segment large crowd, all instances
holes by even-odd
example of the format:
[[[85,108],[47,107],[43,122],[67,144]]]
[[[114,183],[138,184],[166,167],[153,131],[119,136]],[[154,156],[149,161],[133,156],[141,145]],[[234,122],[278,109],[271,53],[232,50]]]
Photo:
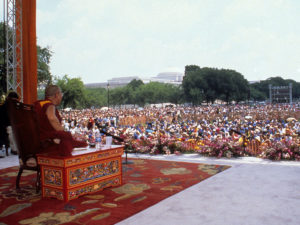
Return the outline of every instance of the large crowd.
[[[275,105],[243,105],[184,107],[150,108],[116,109],[110,108],[105,110],[97,109],[93,109],[61,111],[65,130],[71,131],[74,136],[84,136],[90,144],[104,143],[107,133],[122,138],[127,148],[138,152],[157,153],[164,153],[168,154],[186,151],[195,151],[209,155],[215,156],[233,156],[239,148],[239,155],[246,154],[245,149],[249,150],[248,152],[253,154],[267,156],[272,159],[292,159],[300,160],[300,151],[298,155],[300,140],[299,136],[300,130],[300,106],[296,104],[279,104]],[[276,148],[281,148],[280,156]],[[218,150],[214,155],[211,152]],[[222,145],[219,149],[215,146]]]

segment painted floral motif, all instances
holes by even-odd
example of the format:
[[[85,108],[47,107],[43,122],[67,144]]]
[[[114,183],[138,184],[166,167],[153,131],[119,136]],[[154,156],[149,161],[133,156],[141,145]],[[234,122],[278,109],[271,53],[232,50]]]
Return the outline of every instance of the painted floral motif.
[[[113,153],[109,152],[103,152],[105,153],[101,153],[96,156],[99,158],[103,158],[107,157],[111,155],[113,155]]]
[[[113,203],[102,203],[101,206],[109,208],[114,208],[118,206],[117,204]]]
[[[115,151],[97,153],[90,155],[82,157],[80,157],[69,159],[66,161],[66,165],[70,166],[71,165],[81,164],[86,162],[90,162],[100,158],[103,159],[111,156],[112,158],[114,155],[116,156],[122,153],[123,150],[121,149],[119,149]]]
[[[143,175],[139,173],[135,173],[130,175],[132,177],[141,177]]]
[[[162,188],[161,189],[161,190],[166,191],[175,191],[183,189],[183,187],[181,186],[173,185],[169,185],[171,186],[166,186]]]
[[[170,178],[166,177],[156,177],[158,178],[153,178],[152,181],[153,184],[161,184],[170,180]]]
[[[93,204],[98,202],[100,200],[89,200],[81,202],[81,204]]]
[[[4,191],[0,194],[5,198],[7,199],[10,198],[14,198],[18,201],[25,201],[35,199],[41,195],[36,193],[36,189],[31,186],[32,185],[28,185],[26,186],[22,186],[22,188],[20,189],[16,189],[15,187],[11,187],[13,188],[6,191]]]
[[[23,220],[19,221],[19,223],[25,225],[29,224],[40,225],[60,224],[67,223],[93,213],[101,209],[99,208],[92,208],[94,209],[89,209],[79,213],[73,215],[72,216],[70,212],[66,212],[56,213],[56,214],[52,212],[46,213],[41,213],[39,216]]]
[[[105,213],[103,213],[96,216],[92,217],[92,220],[100,220],[105,218],[111,215],[111,213],[109,212]]]
[[[0,215],[0,217],[5,217],[15,213],[17,213],[24,209],[25,208],[29,207],[33,204],[29,203],[20,203],[22,204],[18,204],[12,205],[5,209]]]
[[[198,170],[204,171],[205,172],[210,175],[214,175],[215,174],[223,171],[228,168],[230,167],[228,166],[219,166],[219,167],[215,165],[201,164],[198,165]]]
[[[62,191],[50,188],[47,188],[46,186],[45,191],[45,197],[54,197],[58,199],[63,200],[64,198],[63,193]]]
[[[142,171],[149,169],[146,167],[147,163],[146,165],[145,160],[137,160],[133,162],[136,168],[137,168]]]
[[[113,201],[118,201],[126,199],[138,194],[142,193],[145,189],[146,190],[150,189],[150,186],[146,184],[125,184],[120,187],[112,189],[115,193],[122,194],[124,194]]]
[[[77,158],[73,158],[66,161],[66,165],[71,166],[69,165],[77,164],[81,163],[81,158],[79,157]]]
[[[70,179],[69,182],[70,185],[74,185],[82,183],[91,180],[109,175],[115,174],[119,172],[119,160],[114,160],[104,163],[100,163],[95,165],[91,165],[87,167],[84,168],[80,168],[73,170],[70,171],[69,174]]]
[[[135,198],[130,202],[135,203],[140,202],[147,199],[149,197],[145,196],[142,196]]]
[[[38,158],[38,163],[40,164],[44,164],[49,165],[50,163],[50,159],[41,157]]]
[[[49,185],[61,186],[62,184],[62,172],[61,170],[51,169],[44,169],[44,181],[46,185],[51,184]]]
[[[181,174],[187,174],[191,173],[191,171],[185,168],[167,168],[159,170],[165,175],[170,175],[179,174],[183,175]]]
[[[60,166],[63,166],[64,162],[63,164],[63,160],[53,159],[46,158],[42,157],[38,157],[38,163],[44,165]]]
[[[11,185],[12,184],[3,184],[0,188],[0,190],[9,188]]]
[[[114,186],[120,184],[120,179],[119,177],[108,180],[102,181],[96,184],[94,184],[87,186],[82,187],[74,190],[70,190],[68,193],[69,197],[69,199],[73,199],[79,197],[79,196],[94,192],[101,190],[102,190],[107,187]]]

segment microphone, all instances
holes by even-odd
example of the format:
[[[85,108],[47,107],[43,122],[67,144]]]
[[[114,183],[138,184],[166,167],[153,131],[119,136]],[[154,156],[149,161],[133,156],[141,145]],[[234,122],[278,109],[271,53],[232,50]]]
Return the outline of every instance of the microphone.
[[[233,132],[242,136],[243,136],[245,135],[240,132],[236,130],[232,129],[230,129],[229,133],[232,133]]]
[[[119,141],[120,142],[124,142],[124,139],[118,136],[113,135],[105,131],[99,124],[100,123],[95,123],[95,124],[100,132],[101,133],[106,134],[104,135],[110,136],[115,139]]]

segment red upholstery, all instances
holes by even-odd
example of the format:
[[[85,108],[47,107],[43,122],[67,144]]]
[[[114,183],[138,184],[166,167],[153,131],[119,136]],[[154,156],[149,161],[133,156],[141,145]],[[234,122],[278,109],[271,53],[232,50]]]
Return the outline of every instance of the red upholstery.
[[[24,169],[37,171],[37,192],[39,189],[39,168],[37,164],[33,162],[36,158],[36,153],[38,153],[40,149],[40,144],[38,128],[38,124],[36,115],[32,105],[22,103],[15,100],[9,99],[7,103],[8,103],[8,112],[13,132],[18,150],[18,153],[20,161],[20,167],[16,183],[16,187],[19,188],[19,182],[22,172]]]

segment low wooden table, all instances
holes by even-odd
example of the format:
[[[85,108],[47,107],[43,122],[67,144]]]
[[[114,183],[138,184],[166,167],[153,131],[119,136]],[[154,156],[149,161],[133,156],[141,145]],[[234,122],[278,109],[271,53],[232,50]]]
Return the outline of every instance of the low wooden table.
[[[125,146],[119,145],[112,145],[110,146],[103,146],[98,149],[94,148],[88,148],[74,149],[72,155],[67,157],[48,154],[37,154],[38,164],[40,165],[41,173],[42,197],[53,197],[66,202],[79,197],[79,196],[99,191],[107,187],[122,185],[122,161],[121,157]]]

